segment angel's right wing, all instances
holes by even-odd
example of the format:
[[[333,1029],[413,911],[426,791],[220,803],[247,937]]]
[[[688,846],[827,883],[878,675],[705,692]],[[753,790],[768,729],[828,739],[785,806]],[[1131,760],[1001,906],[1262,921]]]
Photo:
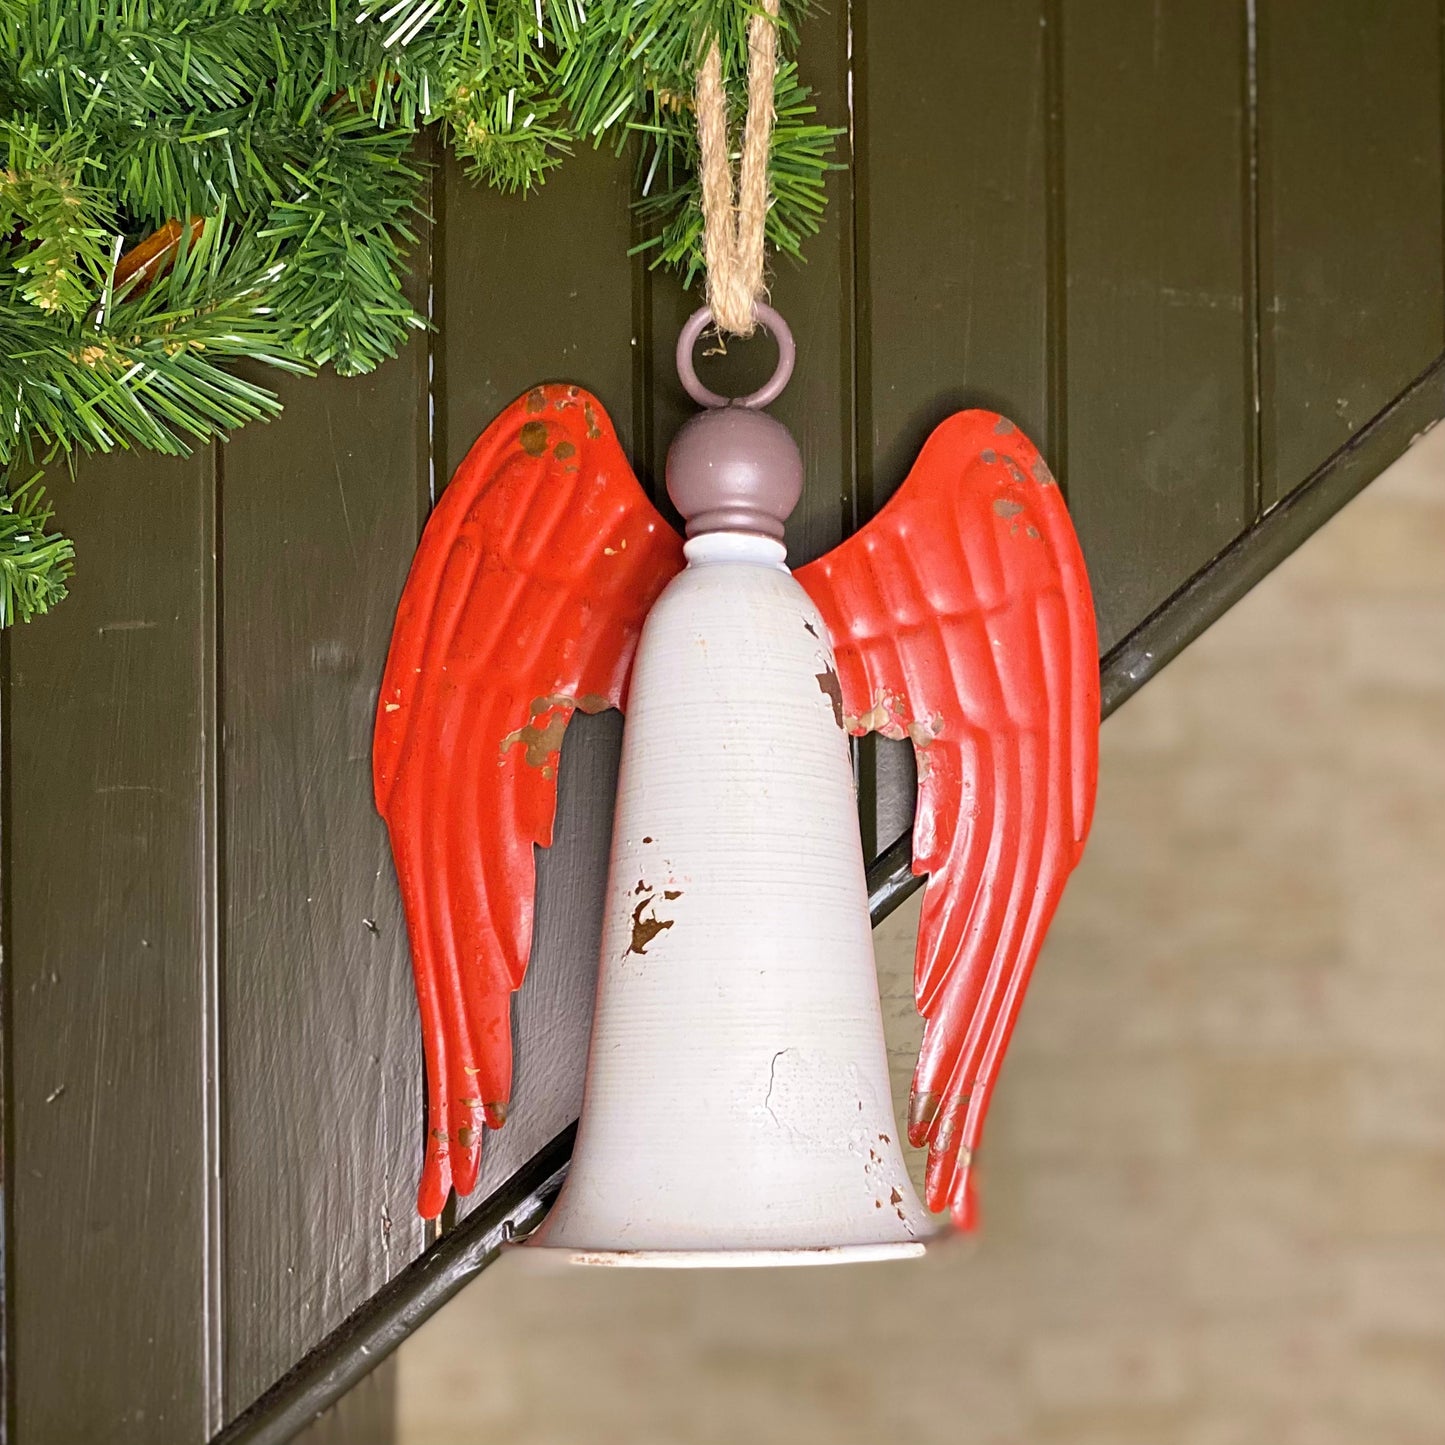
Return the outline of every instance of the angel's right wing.
[[[919,793],[913,836],[913,872],[928,874],[917,944],[915,988],[919,1010],[927,1021],[910,1103],[909,1139],[930,1146],[926,1191],[930,1208],[950,1207],[962,1227],[974,1218],[970,1166],[998,1070],[1050,919],[1087,836],[1096,784],[1099,701],[1095,623],[1084,562],[1062,497],[1040,455],[1011,422],[988,411],[965,411],[937,427],[901,489],[859,533],[796,574],[830,628],[849,730],[912,740],[918,761]]]
[[[507,1115],[512,1075],[511,994],[522,983],[533,931],[534,847],[550,845],[556,798],[556,772],[563,732],[573,713],[621,705],[638,637],[651,604],[683,564],[681,542],[639,487],[601,404],[576,386],[547,385],[520,397],[486,430],[456,472],[428,521],[400,603],[378,705],[373,752],[375,799],[388,827],[407,918],[426,1060],[429,1129],[417,1208],[423,1217],[436,1217],[453,1185],[461,1195],[472,1189],[479,1169],[482,1123],[499,1128]]]

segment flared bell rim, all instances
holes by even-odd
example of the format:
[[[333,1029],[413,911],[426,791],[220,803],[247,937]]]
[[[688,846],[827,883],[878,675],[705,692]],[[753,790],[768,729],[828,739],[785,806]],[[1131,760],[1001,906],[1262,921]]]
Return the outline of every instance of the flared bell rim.
[[[539,1268],[560,1269],[577,1266],[664,1269],[802,1267],[892,1261],[921,1258],[943,1230],[912,1239],[829,1245],[671,1249],[590,1249],[564,1244],[551,1245],[540,1239],[511,1245],[510,1252]]]

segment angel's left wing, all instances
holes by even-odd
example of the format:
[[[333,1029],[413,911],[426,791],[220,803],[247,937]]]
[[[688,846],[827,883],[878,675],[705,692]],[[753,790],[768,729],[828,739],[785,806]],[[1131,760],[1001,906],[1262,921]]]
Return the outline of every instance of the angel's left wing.
[[[926,1026],[910,1102],[909,1139],[930,1146],[926,1191],[930,1208],[951,1208],[956,1222],[967,1228],[974,1213],[969,1169],[997,1073],[1048,924],[1089,829],[1096,783],[1099,704],[1096,631],[1085,566],[1061,495],[1037,451],[1010,422],[990,412],[967,410],[938,426],[897,495],[857,535],[797,573],[831,631],[849,731],[911,739],[918,762],[919,794],[913,834],[914,873],[929,873],[917,944],[915,992]]]
[[[417,1207],[424,1218],[438,1215],[453,1184],[465,1195],[477,1177],[483,1124],[499,1128],[506,1118],[512,1075],[511,994],[522,983],[533,936],[534,847],[551,844],[562,733],[574,713],[621,705],[638,637],[651,604],[683,564],[682,544],[637,483],[600,402],[575,386],[540,386],[513,403],[488,427],[461,465],[429,518],[400,602],[378,705],[373,748],[374,796],[388,828],[406,913],[426,1058],[428,1133]]]

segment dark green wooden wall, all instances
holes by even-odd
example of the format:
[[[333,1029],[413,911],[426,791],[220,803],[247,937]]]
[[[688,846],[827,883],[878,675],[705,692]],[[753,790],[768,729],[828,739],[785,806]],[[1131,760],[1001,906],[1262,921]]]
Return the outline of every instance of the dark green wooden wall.
[[[480,193],[443,162],[412,284],[437,327],[370,379],[282,380],[286,414],[184,462],[127,456],[90,462],[52,489],[80,553],[73,596],[54,616],[8,635],[4,659],[6,1405],[13,1442],[201,1442],[244,1408],[430,1241],[411,1210],[422,1125],[419,1043],[401,914],[368,779],[371,719],[393,608],[431,498],[492,414],[538,379],[572,378],[598,393],[649,482],[688,407],[670,369],[674,334],[695,301],[630,259],[629,163],[580,153],[529,202]],[[807,25],[802,62],[828,121],[852,127],[852,170],[832,177],[827,221],[803,268],[780,267],[772,297],[797,331],[801,362],[778,412],[808,457],[807,493],[787,539],[795,562],[824,552],[886,500],[930,428],[955,407],[979,403],[1008,412],[1034,436],[1065,485],[1094,580],[1104,650],[1119,642],[1361,427],[1445,349],[1440,0],[1085,0],[918,0],[906,7],[838,1]],[[576,1111],[618,727],[615,717],[576,723],[564,758],[562,828],[541,880],[543,920],[529,988],[518,1005],[519,1078],[513,1122],[492,1141],[484,1181],[494,1188]],[[890,842],[907,820],[908,760],[893,748],[863,756],[865,825],[874,847]],[[735,347],[721,368],[735,379],[768,367],[767,343]]]

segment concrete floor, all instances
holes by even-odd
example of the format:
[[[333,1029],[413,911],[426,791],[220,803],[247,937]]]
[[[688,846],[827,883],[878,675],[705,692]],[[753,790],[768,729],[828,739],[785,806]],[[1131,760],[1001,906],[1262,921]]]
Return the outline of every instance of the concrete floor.
[[[1120,712],[1104,730],[1100,800],[1091,848],[1062,905],[1003,1075],[979,1168],[985,1224],[980,1238],[913,1264],[757,1273],[532,1276],[501,1262],[400,1352],[402,1445],[811,1445],[1363,1445],[1438,1445],[1445,1440],[1445,563],[1445,427],[1441,427]],[[918,1038],[909,985],[915,905],[879,929],[878,953],[900,1102]]]

